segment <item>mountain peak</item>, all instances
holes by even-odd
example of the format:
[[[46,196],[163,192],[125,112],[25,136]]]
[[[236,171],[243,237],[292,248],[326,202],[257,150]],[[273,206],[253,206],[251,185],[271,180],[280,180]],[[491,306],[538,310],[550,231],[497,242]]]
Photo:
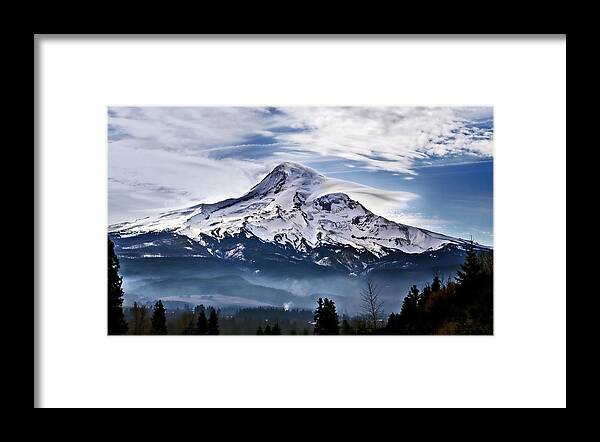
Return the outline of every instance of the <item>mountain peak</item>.
[[[287,175],[297,176],[298,175],[311,175],[315,176],[322,177],[322,174],[315,170],[306,166],[302,165],[298,163],[290,162],[282,162],[273,169],[269,174],[278,173],[284,173]]]
[[[283,162],[278,165],[257,184],[249,193],[249,195],[264,194],[272,192],[279,193],[285,189],[307,190],[323,182],[327,178],[315,170],[297,163],[289,162]]]

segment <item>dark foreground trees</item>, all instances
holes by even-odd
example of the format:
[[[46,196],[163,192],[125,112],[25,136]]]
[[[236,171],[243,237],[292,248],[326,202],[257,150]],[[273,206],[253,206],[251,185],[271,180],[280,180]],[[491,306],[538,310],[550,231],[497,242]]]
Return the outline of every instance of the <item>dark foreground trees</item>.
[[[139,334],[165,335],[169,334],[176,335],[216,335],[220,334],[219,320],[218,313],[213,307],[209,307],[209,318],[206,317],[206,308],[202,305],[196,306],[193,310],[189,308],[179,308],[167,310],[162,300],[158,300],[154,305],[150,322],[149,332]],[[131,314],[134,315],[136,310],[136,305],[134,309],[130,309]]]
[[[272,328],[268,323],[266,326],[264,330],[263,330],[262,326],[259,326],[257,330],[256,335],[282,335],[282,331],[279,325],[279,324],[276,323]]]
[[[119,276],[118,271],[120,267],[119,261],[114,250],[114,244],[109,238],[108,243],[108,335],[117,335],[126,334],[128,330],[128,325],[125,320],[122,307],[123,303],[122,277]]]
[[[206,317],[206,311],[204,305],[200,305],[195,308],[195,312],[197,317],[196,326],[193,334],[200,335],[206,335],[208,332],[208,321]]]
[[[314,334],[319,335],[339,335],[339,319],[334,301],[327,298],[323,299],[319,297],[317,308],[314,314],[314,320],[315,324],[314,329]]]
[[[401,310],[397,320],[399,325],[399,329],[398,332],[405,334],[419,334],[423,332],[422,328],[422,315],[423,299],[421,294],[416,285],[413,285],[404,299]]]
[[[445,284],[441,283],[439,276],[435,275],[431,284],[425,286],[421,292],[413,285],[404,300],[400,314],[392,313],[388,319],[385,330],[386,334],[445,334],[486,335],[493,334],[493,252],[476,252],[471,244],[467,251],[467,257],[457,273],[456,282],[449,281]]]
[[[213,308],[211,308],[208,320],[208,335],[217,335],[220,333],[218,320],[218,316],[216,310]]]
[[[166,335],[168,331],[166,320],[166,311],[161,300],[158,300],[155,304],[153,312],[152,321],[151,335]]]

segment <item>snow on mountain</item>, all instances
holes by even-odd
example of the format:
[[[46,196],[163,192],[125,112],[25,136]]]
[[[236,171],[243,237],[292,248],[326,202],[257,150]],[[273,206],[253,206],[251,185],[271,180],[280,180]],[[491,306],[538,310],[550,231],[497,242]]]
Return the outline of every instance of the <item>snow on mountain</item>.
[[[323,175],[312,169],[298,164],[285,162],[279,165],[245,195],[213,204],[201,204],[184,209],[167,212],[158,216],[110,226],[110,231],[123,237],[155,232],[170,232],[184,236],[203,245],[207,236],[219,240],[228,237],[244,236],[249,238],[254,236],[265,242],[291,246],[298,251],[305,252],[321,246],[350,246],[358,250],[368,251],[379,257],[385,256],[392,251],[401,251],[407,253],[419,253],[437,250],[449,244],[464,245],[465,241],[422,229],[390,221],[369,211],[363,206],[343,193],[328,193],[332,183]],[[241,249],[232,252],[232,256],[243,256]],[[325,260],[319,265],[327,265]]]

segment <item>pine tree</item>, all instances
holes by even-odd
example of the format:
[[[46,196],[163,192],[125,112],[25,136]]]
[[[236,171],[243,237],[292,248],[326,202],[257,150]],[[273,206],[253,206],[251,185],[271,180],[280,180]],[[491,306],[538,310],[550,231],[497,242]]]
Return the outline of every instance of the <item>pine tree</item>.
[[[208,322],[206,316],[205,307],[202,305],[200,305],[195,308],[197,317],[196,326],[194,332],[197,335],[206,335],[208,332]]]
[[[431,290],[434,294],[435,293],[439,292],[442,286],[441,281],[441,280],[438,273],[437,272],[434,276],[431,286]]]
[[[464,285],[468,285],[477,278],[481,271],[481,266],[480,261],[477,254],[474,249],[473,241],[472,240],[467,248],[467,255],[464,263],[460,265],[460,269],[457,273],[456,279],[458,283]]]
[[[339,335],[339,319],[334,301],[327,298],[323,299],[319,297],[317,309],[315,309],[314,318],[315,323],[314,334],[319,335]]]
[[[400,327],[399,331],[408,334],[415,334],[419,332],[420,320],[420,311],[421,297],[418,289],[415,284],[410,288],[409,292],[403,301],[401,312],[399,316]]]
[[[327,311],[327,328],[328,334],[335,335],[339,335],[339,317],[337,313],[335,304],[333,300],[325,299],[325,304]]]
[[[268,323],[264,330],[264,335],[270,335],[272,334],[272,330],[269,324]]]
[[[317,301],[317,307],[314,313],[314,320],[315,324],[314,329],[314,334],[316,335],[323,334],[324,329],[323,324],[323,312],[324,308],[323,304],[323,300],[324,299],[320,298]]]
[[[259,326],[257,330],[256,335],[262,335],[264,334],[263,330],[261,326]]]
[[[400,315],[395,313],[391,313],[388,319],[386,326],[386,332],[392,334],[399,334],[402,330],[402,322],[400,318]]]
[[[166,321],[166,311],[161,300],[158,300],[155,304],[153,312],[152,321],[151,335],[166,335],[168,331]]]
[[[478,256],[473,247],[473,241],[471,241],[467,249],[467,255],[465,261],[457,272],[456,280],[458,284],[457,289],[457,305],[463,308],[474,301],[478,297],[481,292],[481,263]],[[467,316],[461,319],[466,322],[470,319]]]
[[[271,334],[274,335],[282,335],[282,332],[279,326],[280,325],[276,323],[273,328]]]
[[[418,306],[420,310],[423,310],[432,293],[433,293],[432,287],[428,284],[426,284],[423,288],[423,289],[419,297],[418,296],[419,301],[419,305]]]
[[[429,334],[431,331],[430,317],[429,316],[431,305],[430,299],[433,293],[432,286],[426,284],[419,298],[418,305],[418,314],[416,318],[417,326],[417,331],[421,334]],[[433,284],[436,284],[435,276],[434,278]],[[441,290],[441,284],[440,287]]]
[[[120,268],[119,260],[114,251],[114,243],[108,238],[108,335],[117,335],[126,334],[128,330],[128,326],[125,320],[122,307],[123,301],[122,277],[119,276],[118,271]]]
[[[211,335],[217,335],[220,333],[218,321],[218,316],[216,310],[213,308],[211,308],[208,320],[208,334]]]

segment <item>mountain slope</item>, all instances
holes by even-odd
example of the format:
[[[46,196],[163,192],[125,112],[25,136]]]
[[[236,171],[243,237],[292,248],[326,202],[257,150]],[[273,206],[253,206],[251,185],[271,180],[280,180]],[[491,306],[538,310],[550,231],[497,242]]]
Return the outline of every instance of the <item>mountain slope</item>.
[[[186,238],[190,243],[187,247],[195,248],[201,246],[206,254],[215,255],[214,244],[234,241],[227,250],[219,249],[222,258],[244,259],[245,241],[235,243],[235,239],[246,240],[255,239],[262,243],[282,246],[290,254],[310,254],[313,262],[325,266],[329,264],[325,257],[315,256],[313,252],[322,248],[348,251],[358,259],[362,253],[377,259],[394,253],[415,254],[440,250],[449,246],[464,247],[466,241],[391,221],[372,213],[358,202],[341,193],[328,193],[328,179],[312,169],[293,163],[282,163],[242,197],[225,200],[214,204],[202,204],[162,214],[156,217],[111,226],[109,232],[122,238],[154,233],[169,233]]]

